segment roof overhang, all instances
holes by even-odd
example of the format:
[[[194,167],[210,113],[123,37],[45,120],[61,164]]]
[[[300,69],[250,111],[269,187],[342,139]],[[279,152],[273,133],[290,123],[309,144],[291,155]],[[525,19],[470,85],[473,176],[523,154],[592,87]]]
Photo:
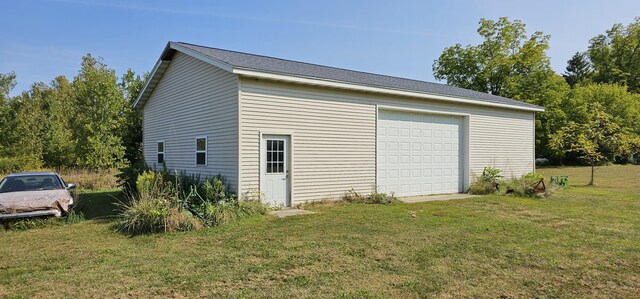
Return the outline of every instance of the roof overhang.
[[[452,102],[463,104],[467,104],[487,106],[536,112],[544,111],[544,108],[539,108],[504,104],[443,95],[405,90],[400,89],[384,88],[373,86],[321,79],[311,77],[295,76],[287,74],[281,74],[268,72],[257,70],[234,68],[233,73],[243,76],[256,78],[273,80],[303,84],[335,88],[394,95]]]
[[[228,72],[247,77],[281,81],[309,85],[376,93],[444,101],[465,104],[495,107],[499,108],[539,112],[544,111],[543,107],[531,107],[491,102],[459,97],[454,97],[445,95],[382,87],[316,78],[280,73],[269,72],[262,70],[239,68],[205,55],[199,52],[174,42],[169,42],[152,71],[140,94],[134,103],[134,107],[141,108],[145,104],[169,65],[175,51],[179,51],[183,53],[212,65]]]

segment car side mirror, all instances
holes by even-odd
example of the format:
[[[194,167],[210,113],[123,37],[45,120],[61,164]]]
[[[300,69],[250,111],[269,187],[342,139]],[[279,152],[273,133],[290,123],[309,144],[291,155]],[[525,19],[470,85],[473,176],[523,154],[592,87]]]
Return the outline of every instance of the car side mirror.
[[[67,188],[68,190],[76,188],[76,185],[71,183],[69,183],[68,185],[67,183]]]

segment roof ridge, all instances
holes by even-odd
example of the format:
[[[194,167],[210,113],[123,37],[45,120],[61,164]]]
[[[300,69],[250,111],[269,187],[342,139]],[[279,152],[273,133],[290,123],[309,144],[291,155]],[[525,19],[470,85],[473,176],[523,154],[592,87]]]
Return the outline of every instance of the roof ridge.
[[[282,62],[290,64],[297,64],[302,67],[307,66],[319,67],[318,71],[322,71],[322,69],[363,75],[373,77],[373,81],[380,81],[389,80],[404,81],[409,85],[414,84],[419,85],[423,85],[429,89],[436,89],[427,92],[434,95],[465,98],[465,96],[459,94],[468,93],[469,98],[480,100],[492,101],[490,98],[494,101],[505,100],[512,103],[506,105],[514,105],[522,107],[536,107],[544,109],[540,106],[527,102],[485,92],[460,87],[452,85],[396,76],[393,76],[370,72],[361,71],[307,62],[293,60],[270,56],[260,54],[256,54],[201,45],[186,42],[176,41],[170,41],[170,43],[175,43],[190,47],[200,48],[203,50],[193,49],[200,52],[204,55],[212,56],[206,53],[207,50],[220,51],[229,55],[243,55],[260,59],[267,59]],[[234,67],[247,68],[245,66],[228,63]],[[282,72],[282,74],[289,75],[295,75],[294,73]],[[341,80],[350,83],[357,83],[357,81]],[[258,70],[268,71],[270,69],[252,68]],[[458,93],[458,95],[452,94],[446,91],[448,89],[453,93]]]
[[[217,50],[247,55],[256,56],[284,61],[289,62],[300,63],[310,65],[335,69],[345,71],[354,72],[371,75],[397,79],[414,81],[414,82],[431,84],[464,89],[464,88],[459,87],[442,83],[433,82],[422,80],[404,77],[388,75],[378,73],[363,71],[356,70],[339,67],[324,65],[316,63],[300,61],[259,54],[255,54],[251,53],[225,49],[214,47],[199,45],[191,43],[181,42],[177,42],[177,43],[189,45],[199,47]],[[492,95],[492,94],[479,91],[471,90],[480,93]]]

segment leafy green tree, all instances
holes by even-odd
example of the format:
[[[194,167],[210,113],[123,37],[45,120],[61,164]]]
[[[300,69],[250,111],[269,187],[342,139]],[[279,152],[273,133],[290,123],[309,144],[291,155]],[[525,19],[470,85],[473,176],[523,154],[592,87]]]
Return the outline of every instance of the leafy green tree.
[[[550,136],[550,145],[551,149],[563,153],[576,153],[591,166],[591,177],[589,185],[594,185],[595,167],[602,162],[613,162],[617,156],[623,154],[625,150],[624,144],[625,137],[624,132],[620,126],[616,123],[613,117],[605,112],[602,105],[597,103],[589,103],[587,111],[587,119],[582,123],[571,121],[566,124],[566,126]]]
[[[125,150],[124,158],[131,164],[134,164],[142,159],[142,114],[140,109],[134,108],[133,104],[142,90],[145,80],[129,68],[126,73],[122,76],[120,85],[124,92],[127,103],[124,107],[124,113],[126,120],[124,126],[122,139]]]
[[[619,162],[623,163],[627,163],[640,164],[640,136],[633,134],[625,134],[623,139],[621,143],[622,151]]]
[[[616,24],[604,34],[598,35],[590,40],[589,48],[587,52],[595,70],[594,79],[596,82],[607,83],[617,83],[627,85],[632,93],[640,93],[640,17],[636,17],[635,21],[625,26],[621,24]]]
[[[571,90],[562,77],[554,73],[550,66],[550,61],[546,54],[549,44],[549,36],[539,32],[527,35],[525,24],[518,20],[512,21],[504,17],[496,21],[481,19],[478,32],[484,41],[477,45],[469,45],[465,47],[459,44],[446,48],[433,65],[434,77],[439,80],[446,80],[447,84],[515,99],[543,106],[547,111],[536,114],[536,153],[541,156],[549,156],[548,139],[549,134],[557,130],[564,125],[566,114],[560,106]]]
[[[8,145],[8,141],[6,137],[9,132],[10,128],[9,124],[10,120],[9,94],[11,90],[15,87],[16,83],[16,76],[14,72],[4,74],[0,73],[0,136],[4,136],[0,140],[0,156],[2,153],[4,148]]]
[[[12,108],[15,121],[13,124],[11,132],[8,137],[11,142],[9,146],[12,157],[22,157],[31,162],[30,165],[41,166],[43,159],[44,137],[48,128],[45,111],[43,109],[43,95],[48,92],[48,87],[43,83],[35,83],[31,85],[30,90],[24,92],[12,100]]]
[[[567,66],[563,76],[568,84],[573,88],[577,84],[589,80],[592,75],[592,71],[591,64],[585,52],[576,52],[567,62]]]
[[[446,48],[433,65],[434,77],[439,80],[446,80],[448,84],[501,96],[509,96],[515,92],[511,88],[516,88],[534,74],[542,72],[547,77],[551,69],[549,60],[545,53],[548,48],[549,36],[540,32],[536,32],[527,37],[525,24],[519,20],[511,21],[505,16],[496,21],[481,18],[479,27],[477,31],[483,39],[482,43],[474,46],[470,45],[464,47],[459,44]]]
[[[43,98],[43,104],[47,117],[46,121],[47,125],[47,131],[44,137],[43,160],[46,166],[55,167],[71,167],[75,165],[75,149],[76,145],[71,125],[74,101],[73,88],[67,78],[63,76],[58,76],[52,81],[48,93]]]
[[[587,84],[589,85],[577,86],[571,93],[570,99],[564,103],[564,108],[570,116],[568,120],[582,123],[588,121],[589,113],[589,104],[594,103],[599,103],[607,114],[611,115],[616,123],[623,128],[627,129],[636,134],[640,134],[640,95],[629,93],[626,87],[616,84]]]
[[[123,124],[126,119],[124,106],[128,104],[117,81],[117,77],[114,70],[108,68],[101,58],[97,59],[88,54],[83,57],[82,67],[79,73],[74,79],[72,84],[73,88],[75,112],[73,122],[73,127],[76,143],[77,166],[95,169],[118,167],[122,165],[125,148],[122,144],[122,134]]]
[[[14,72],[4,74],[0,73],[0,100],[2,103],[6,103],[9,99],[9,94],[11,90],[15,87],[16,83],[16,76]]]

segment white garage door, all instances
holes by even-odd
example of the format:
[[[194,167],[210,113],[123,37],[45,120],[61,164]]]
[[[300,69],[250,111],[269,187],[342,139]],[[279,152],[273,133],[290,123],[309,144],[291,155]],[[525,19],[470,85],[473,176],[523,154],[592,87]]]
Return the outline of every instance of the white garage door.
[[[378,115],[377,152],[377,165],[378,187],[380,192],[394,192],[398,196],[408,196],[432,194],[441,194],[462,192],[461,147],[461,140],[463,124],[463,117],[396,111],[380,110]]]

